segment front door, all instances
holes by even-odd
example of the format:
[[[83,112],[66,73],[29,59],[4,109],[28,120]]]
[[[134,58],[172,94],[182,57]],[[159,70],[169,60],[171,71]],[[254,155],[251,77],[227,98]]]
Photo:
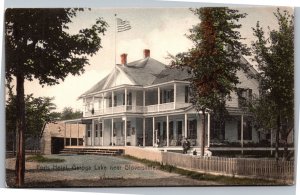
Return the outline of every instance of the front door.
[[[91,136],[92,132],[92,124],[87,124],[86,127],[87,125],[86,132],[87,130],[86,135],[86,144],[87,146],[91,146],[92,144],[92,136],[91,138],[92,134]]]

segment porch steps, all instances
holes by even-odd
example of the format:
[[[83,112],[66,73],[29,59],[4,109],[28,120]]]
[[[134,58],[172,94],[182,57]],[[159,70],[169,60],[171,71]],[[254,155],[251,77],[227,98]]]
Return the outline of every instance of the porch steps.
[[[122,155],[124,152],[124,150],[120,149],[112,149],[88,148],[65,148],[59,152],[61,153],[59,154],[76,154],[80,155],[91,154],[96,155],[111,156],[115,156]]]

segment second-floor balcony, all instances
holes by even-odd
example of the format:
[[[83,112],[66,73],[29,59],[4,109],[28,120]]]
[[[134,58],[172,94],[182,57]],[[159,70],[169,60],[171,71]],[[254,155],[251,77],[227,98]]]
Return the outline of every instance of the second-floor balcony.
[[[88,97],[84,98],[84,106],[85,108],[84,117],[107,115],[110,114],[129,113],[144,114],[174,110],[190,106],[188,95],[187,84],[189,83],[183,82],[174,82],[176,81],[168,83],[146,87],[134,86],[121,86],[103,91]]]
[[[108,107],[103,109],[94,110],[86,111],[84,116],[87,117],[92,116],[112,114],[127,113],[138,113],[142,114],[159,112],[168,111],[169,111],[182,108],[187,107],[191,105],[191,103],[179,103],[169,102],[171,103],[166,103],[153,105],[143,106],[124,105],[112,107]]]

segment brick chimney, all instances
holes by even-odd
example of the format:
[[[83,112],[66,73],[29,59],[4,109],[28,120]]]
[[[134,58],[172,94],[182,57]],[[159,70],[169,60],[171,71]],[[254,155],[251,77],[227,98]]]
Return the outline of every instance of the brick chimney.
[[[150,50],[148,49],[144,49],[144,58],[150,57]]]
[[[123,53],[122,55],[121,53],[121,64],[126,65],[127,63],[127,54]]]

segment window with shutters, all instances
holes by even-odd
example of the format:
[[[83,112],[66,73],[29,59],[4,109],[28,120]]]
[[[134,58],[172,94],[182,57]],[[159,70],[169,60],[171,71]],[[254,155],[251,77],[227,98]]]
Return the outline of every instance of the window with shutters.
[[[248,103],[252,101],[252,89],[239,88],[237,89],[238,103],[238,107],[246,107]]]
[[[99,131],[100,137],[103,137],[103,124],[101,123],[99,123]]]
[[[98,137],[98,124],[95,124],[95,130],[94,128],[95,136],[96,137]]]

